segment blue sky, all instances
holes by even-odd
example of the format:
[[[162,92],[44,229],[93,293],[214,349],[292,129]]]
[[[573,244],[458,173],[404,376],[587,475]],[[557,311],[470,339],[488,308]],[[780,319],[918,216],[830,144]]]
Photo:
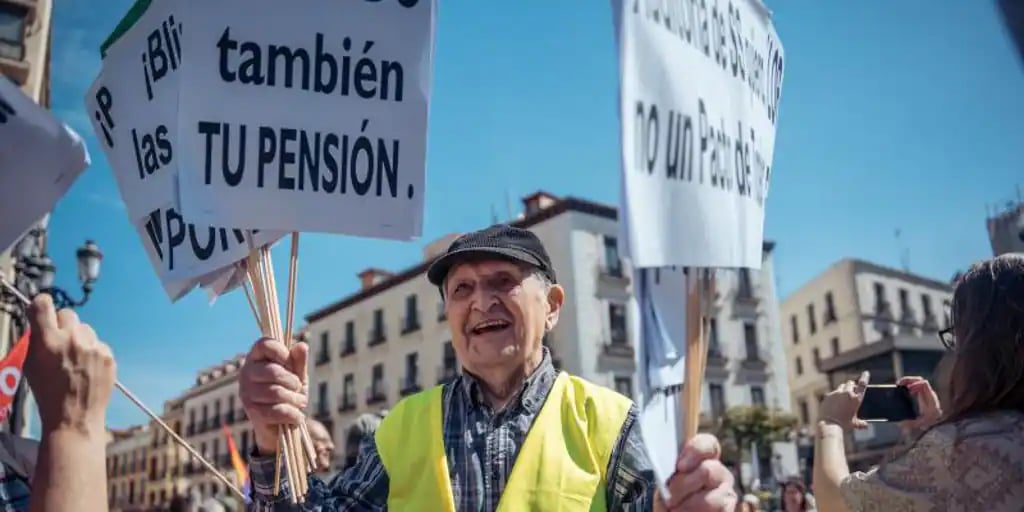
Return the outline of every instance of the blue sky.
[[[769,1],[788,58],[765,234],[777,242],[777,277],[783,296],[839,258],[854,256],[893,266],[900,265],[900,249],[893,232],[901,228],[913,271],[943,280],[975,260],[990,256],[984,223],[986,205],[1012,199],[1015,185],[1024,187],[1024,164],[1019,151],[1024,141],[1024,70],[991,1],[870,2]],[[301,315],[355,290],[357,272],[371,264],[398,270],[419,261],[422,244],[448,232],[470,230],[490,222],[492,207],[504,213],[506,202],[539,189],[614,203],[618,196],[617,72],[610,7],[607,2],[443,2],[439,17],[431,117],[424,238],[419,242],[402,243],[321,235],[304,236],[296,310]],[[49,249],[59,268],[58,284],[76,290],[74,251],[87,237],[97,240],[105,254],[102,275],[91,301],[79,312],[115,350],[121,380],[154,408],[188,387],[198,369],[245,350],[258,334],[242,295],[228,295],[210,307],[201,293],[172,305],[164,295],[122,207],[112,176],[82,109],[84,92],[99,69],[98,45],[131,3],[127,0],[56,0],[53,42],[53,109],[87,137],[95,162],[56,209],[50,225]],[[144,416],[117,394],[108,413],[111,427],[144,421]],[[284,277],[286,253],[278,253],[279,275]]]

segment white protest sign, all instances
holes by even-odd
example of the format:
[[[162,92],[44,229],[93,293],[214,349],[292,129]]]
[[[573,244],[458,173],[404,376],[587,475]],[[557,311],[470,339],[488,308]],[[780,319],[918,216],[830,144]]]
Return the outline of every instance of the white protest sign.
[[[300,7],[277,0],[224,0],[216,2],[188,2],[182,20],[189,35],[182,40],[187,63],[179,80],[189,88],[179,96],[179,168],[181,209],[197,222],[246,228],[325,232],[406,240],[420,235],[422,227],[427,124],[432,68],[436,0],[307,0]]]
[[[18,86],[5,77],[0,76],[0,249],[8,248],[54,207],[90,163],[90,159],[86,146],[79,135],[22,92]]]
[[[164,282],[180,282],[206,275],[235,263],[247,257],[250,251],[248,232],[235,228],[224,228],[194,222],[184,217],[171,204],[153,211],[135,226],[158,277]],[[272,243],[281,238],[282,232],[254,231],[253,241],[255,248]]]
[[[181,36],[183,27],[175,13],[178,3],[170,0],[160,0],[152,3],[129,30],[110,47],[103,61],[101,73],[86,95],[86,106],[97,137],[107,156],[130,219],[134,223],[146,217],[151,211],[177,199],[174,195],[177,170],[178,71],[182,66]]]
[[[629,209],[623,211],[623,218],[630,226],[630,254],[637,267],[683,266],[760,268],[763,237],[764,207],[771,171],[783,70],[783,51],[766,7],[758,0],[719,0],[672,2],[636,0],[612,0],[620,62],[620,103],[623,185]]]

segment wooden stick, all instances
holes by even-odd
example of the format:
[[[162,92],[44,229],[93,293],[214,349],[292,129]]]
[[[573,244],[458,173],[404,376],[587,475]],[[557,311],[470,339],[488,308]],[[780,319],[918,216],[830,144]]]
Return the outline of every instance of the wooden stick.
[[[115,379],[115,387],[127,398],[144,412],[148,416],[177,443],[211,472],[235,494],[244,500],[244,494],[210,463],[194,449],[157,415],[152,411],[125,386],[119,381]],[[26,306],[31,306],[31,300],[0,275],[0,283]]]
[[[687,278],[687,292],[686,317],[687,335],[686,356],[683,394],[682,394],[684,442],[688,441],[696,435],[699,426],[700,404],[703,376],[702,367],[707,356],[702,353],[702,340],[703,336],[701,292],[699,269],[690,267]]]

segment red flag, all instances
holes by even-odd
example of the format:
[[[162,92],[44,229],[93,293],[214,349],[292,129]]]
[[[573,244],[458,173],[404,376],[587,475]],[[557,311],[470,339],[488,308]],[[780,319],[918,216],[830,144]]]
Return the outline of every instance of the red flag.
[[[22,376],[22,370],[29,344],[30,332],[27,328],[23,335],[0,362],[0,421],[5,421],[15,398]]]

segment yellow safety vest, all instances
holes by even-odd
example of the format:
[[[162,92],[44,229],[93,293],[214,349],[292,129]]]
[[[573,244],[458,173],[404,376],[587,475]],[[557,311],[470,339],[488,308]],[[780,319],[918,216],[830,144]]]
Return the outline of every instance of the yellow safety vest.
[[[499,512],[542,511],[606,511],[606,473],[610,458],[632,403],[629,399],[609,389],[598,386],[563,372],[556,379],[519,452],[497,508]],[[442,386],[437,386],[401,400],[381,422],[375,435],[377,449],[389,478],[388,510],[399,511],[456,512],[443,439]]]

